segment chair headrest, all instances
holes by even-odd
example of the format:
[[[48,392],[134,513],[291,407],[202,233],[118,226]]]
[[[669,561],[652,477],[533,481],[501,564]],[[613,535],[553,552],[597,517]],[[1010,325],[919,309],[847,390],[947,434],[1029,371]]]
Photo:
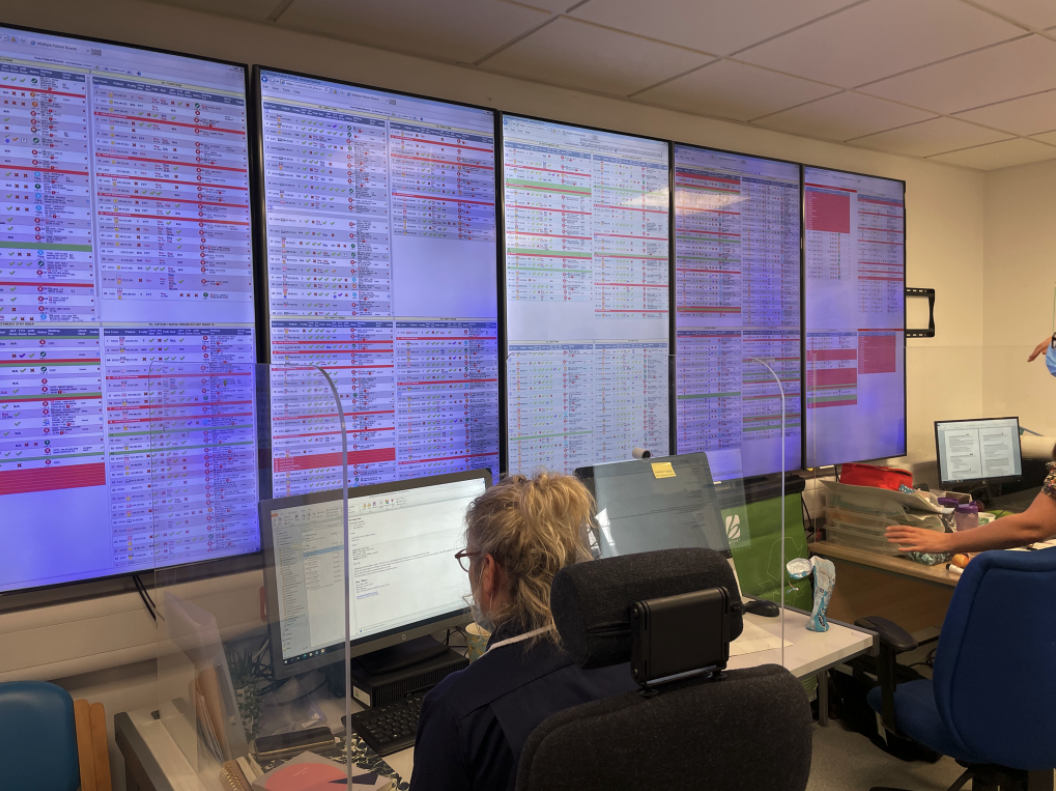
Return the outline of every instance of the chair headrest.
[[[632,645],[628,608],[635,601],[671,596],[719,587],[726,589],[732,601],[740,603],[740,594],[733,570],[724,556],[715,550],[700,548],[662,550],[585,562],[562,568],[554,578],[551,590],[551,609],[565,649],[577,663],[587,668],[605,666],[630,661]],[[735,639],[742,633],[743,623],[740,608],[734,608],[731,618],[730,641]]]

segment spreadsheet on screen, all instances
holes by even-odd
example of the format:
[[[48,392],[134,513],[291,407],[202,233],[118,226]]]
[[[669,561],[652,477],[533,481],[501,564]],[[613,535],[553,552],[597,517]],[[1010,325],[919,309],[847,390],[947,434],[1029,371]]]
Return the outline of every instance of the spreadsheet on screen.
[[[31,527],[6,532],[0,563],[0,591],[96,577],[258,550],[252,375],[229,375],[255,361],[254,316],[245,69],[241,66],[0,27],[0,290],[0,487],[6,523]],[[194,367],[201,385],[188,403],[162,417],[149,415],[151,376],[173,361]],[[166,500],[164,513],[153,513],[153,500]]]
[[[271,359],[273,365],[308,364],[324,368],[335,383],[347,424],[349,486],[355,486],[484,467],[499,477],[497,255],[495,201],[495,131],[492,111],[363,88],[264,69],[260,74]],[[341,435],[334,425],[319,431],[287,431],[282,427],[303,418],[300,392],[311,388],[316,376],[274,368],[272,378],[285,394],[272,405],[273,484],[275,497],[336,488],[341,482]]]
[[[786,470],[801,467],[800,236],[800,167],[795,164],[676,144],[674,165],[675,211],[676,440],[678,453],[706,451],[713,474],[718,480],[773,473],[782,470],[782,450]],[[785,407],[785,434],[781,432],[782,393]],[[779,378],[780,386],[769,370],[753,358],[764,360]]]
[[[530,472],[539,467],[569,473],[579,466],[628,458],[633,447],[645,447],[656,455],[666,455],[669,448],[668,361],[669,157],[665,142],[503,115],[508,357],[507,366],[509,471]]]
[[[903,455],[906,450],[905,385],[905,189],[900,181],[808,167],[804,169],[805,224],[806,438],[806,465],[811,467]]]

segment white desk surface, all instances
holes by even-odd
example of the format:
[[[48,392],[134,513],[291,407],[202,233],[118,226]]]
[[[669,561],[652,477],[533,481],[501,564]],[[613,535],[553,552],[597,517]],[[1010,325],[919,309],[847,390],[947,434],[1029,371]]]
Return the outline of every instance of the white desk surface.
[[[873,634],[833,623],[827,632],[817,633],[805,629],[810,616],[794,610],[785,610],[785,639],[793,644],[785,647],[784,666],[798,678],[806,678],[869,650],[873,644]],[[153,719],[148,709],[128,712],[129,718],[146,743],[162,771],[166,774],[175,791],[212,791],[218,785],[219,766],[211,767],[201,775],[208,785],[202,783],[161,722]],[[782,664],[780,647],[765,651],[731,657],[728,669],[743,669],[766,664]],[[313,699],[326,715],[329,725],[335,732],[341,730],[340,722],[344,712],[344,701],[323,695]],[[388,756],[384,759],[405,781],[409,781],[413,767],[413,747]],[[781,633],[781,619],[746,614],[744,617],[771,634],[779,637]],[[351,709],[358,712],[362,708],[353,700]]]

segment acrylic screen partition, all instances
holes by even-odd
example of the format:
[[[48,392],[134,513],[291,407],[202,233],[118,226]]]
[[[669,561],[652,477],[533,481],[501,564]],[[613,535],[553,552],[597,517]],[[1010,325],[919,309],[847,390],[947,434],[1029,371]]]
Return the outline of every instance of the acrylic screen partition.
[[[323,507],[305,515],[282,507],[285,501],[270,499],[272,476],[299,453],[296,445],[273,454],[269,444],[271,417],[282,417],[281,436],[342,436],[342,413],[329,376],[321,369],[304,366],[215,365],[210,368],[162,363],[152,367],[149,413],[155,425],[150,468],[154,552],[158,569],[145,579],[157,616],[157,708],[166,774],[187,788],[228,789],[224,776],[235,761],[251,782],[291,754],[271,755],[255,739],[326,726],[334,733],[324,755],[341,763],[349,748],[358,761],[366,748],[356,738],[345,738],[341,718],[353,707],[346,691],[347,653],[334,653],[336,663],[289,679],[277,672],[288,648],[310,629],[325,630],[340,644],[347,633],[347,489],[338,482]],[[201,564],[169,566],[172,554],[188,543],[210,545],[224,541],[231,515],[247,512],[274,522],[272,507],[291,522],[282,542],[272,548],[285,595],[276,602],[262,602],[259,570],[213,575]],[[239,430],[247,422],[261,434],[260,452],[246,454]],[[225,389],[244,381],[257,403],[224,401]],[[194,471],[211,470],[211,483],[195,485]],[[329,601],[324,618],[311,602],[322,599]],[[351,766],[336,769],[350,778]]]
[[[674,145],[675,328],[675,435],[678,454],[707,451],[717,477],[746,477],[776,473],[782,468],[781,449],[785,448],[785,469],[801,467],[800,234],[800,166],[791,163],[678,144]],[[785,439],[781,435],[781,389],[788,396]],[[781,379],[779,383],[757,359],[765,359]]]
[[[506,261],[508,450],[509,471],[530,473],[538,467],[569,473],[579,466],[628,458],[635,446],[666,455],[669,449],[668,360],[669,177],[668,143],[510,115],[502,116]]]
[[[806,372],[806,401],[805,466],[814,467],[905,455],[907,447],[905,325],[905,184],[900,181],[809,167],[804,169],[805,246],[804,309]]]
[[[0,27],[0,107],[4,110],[0,181],[5,196],[0,227],[0,403],[0,507],[7,518],[32,527],[5,535],[0,560],[0,592],[137,572],[152,567],[149,506],[145,485],[150,425],[143,420],[145,369],[154,360],[254,362],[255,350],[245,67],[231,64],[81,39]],[[228,542],[222,554],[252,553],[259,548],[254,530],[242,530],[242,540]],[[199,543],[172,557],[173,563],[205,559]]]
[[[760,520],[760,534],[754,545],[749,514],[762,512],[747,502],[743,480],[714,481],[707,453],[690,454],[599,464],[576,472],[593,490],[596,501],[596,523],[592,532],[592,551],[597,558],[668,549],[703,548],[717,551],[728,559],[737,575],[742,595],[772,600],[781,605],[803,604],[803,583],[793,587],[787,579],[781,560],[783,545],[787,559],[795,558],[794,548],[782,531],[774,532]],[[731,657],[783,647],[784,617],[783,608],[775,625],[768,619],[755,623],[746,618],[744,635],[731,646]],[[772,514],[766,514],[766,522],[772,521]]]
[[[497,251],[495,196],[495,113],[489,110],[387,92],[261,68],[254,74],[259,86],[271,363],[323,366],[337,383],[348,424],[352,485],[365,485],[488,466],[498,478],[500,452]],[[298,494],[327,488],[334,479],[333,448],[304,440],[297,451],[298,465],[283,473],[284,492]]]

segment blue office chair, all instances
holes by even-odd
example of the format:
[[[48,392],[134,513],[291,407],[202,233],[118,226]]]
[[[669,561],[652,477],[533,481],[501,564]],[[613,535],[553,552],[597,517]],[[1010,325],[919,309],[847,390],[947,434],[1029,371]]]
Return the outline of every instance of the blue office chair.
[[[880,715],[887,730],[951,757],[967,769],[949,791],[959,791],[971,778],[974,791],[985,789],[1052,791],[1056,756],[1056,548],[1032,552],[989,551],[972,559],[956,588],[947,613],[935,657],[933,678],[895,685],[895,655],[916,647],[916,641],[897,625],[875,616],[858,622],[879,632],[882,645],[877,667],[881,685],[871,691],[867,700]]]
[[[105,715],[101,704],[88,705],[87,701],[74,701],[67,691],[51,683],[30,681],[0,683],[0,787],[43,791],[110,791],[110,774],[106,748]],[[78,750],[78,729],[85,749]]]

